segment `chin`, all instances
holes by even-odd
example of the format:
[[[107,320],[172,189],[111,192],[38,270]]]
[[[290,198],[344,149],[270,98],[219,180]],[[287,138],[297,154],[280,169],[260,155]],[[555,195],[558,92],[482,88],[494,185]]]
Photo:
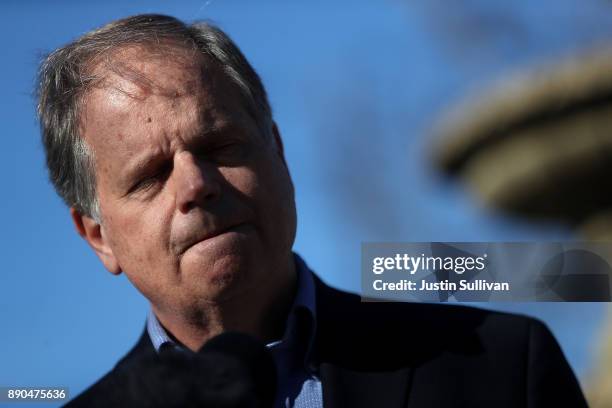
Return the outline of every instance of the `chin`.
[[[227,300],[236,296],[243,294],[254,287],[256,270],[252,264],[248,262],[248,258],[241,254],[231,253],[216,257],[214,262],[201,262],[185,263],[181,274],[183,282],[190,281],[190,286],[194,287],[197,293],[196,295],[209,301],[214,301]]]

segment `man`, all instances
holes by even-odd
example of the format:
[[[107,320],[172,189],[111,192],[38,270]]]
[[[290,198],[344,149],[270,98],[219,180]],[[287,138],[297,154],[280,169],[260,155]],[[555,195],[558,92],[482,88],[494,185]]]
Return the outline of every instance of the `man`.
[[[285,160],[279,131],[273,120],[263,85],[240,51],[223,32],[207,24],[188,25],[168,16],[144,15],[123,19],[91,32],[49,55],[40,69],[39,112],[51,181],[68,205],[77,230],[112,274],[124,273],[152,305],[146,328],[138,344],[113,370],[75,401],[105,401],[107,387],[140,356],[157,354],[168,347],[188,353],[198,351],[212,337],[228,331],[244,332],[265,342],[274,357],[278,375],[276,406],[316,407],[549,406],[585,406],[584,400],[574,377],[553,337],[541,323],[527,318],[473,309],[417,304],[361,303],[359,297],[328,288],[292,250],[296,224],[294,191]]]

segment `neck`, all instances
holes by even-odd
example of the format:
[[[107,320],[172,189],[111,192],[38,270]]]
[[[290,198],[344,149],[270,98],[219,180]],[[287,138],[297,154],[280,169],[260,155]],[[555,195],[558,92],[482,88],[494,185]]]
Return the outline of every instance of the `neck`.
[[[285,279],[278,279],[267,285],[258,285],[244,294],[222,302],[209,302],[203,307],[199,307],[186,313],[167,312],[153,306],[154,313],[173,340],[177,341],[193,351],[198,351],[210,338],[227,331],[246,333],[266,343],[280,339],[284,333],[286,320],[295,297],[297,286],[297,276],[292,256],[286,267]]]

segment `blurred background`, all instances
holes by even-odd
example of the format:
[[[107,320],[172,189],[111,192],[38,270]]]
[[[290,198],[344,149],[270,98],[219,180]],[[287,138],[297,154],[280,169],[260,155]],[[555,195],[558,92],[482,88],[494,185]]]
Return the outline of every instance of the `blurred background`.
[[[299,222],[295,249],[328,284],[354,292],[360,292],[360,244],[369,241],[562,241],[609,238],[610,200],[605,189],[612,160],[610,126],[612,95],[612,2],[601,0],[512,1],[467,0],[447,1],[234,1],[230,0],[97,2],[4,0],[0,5],[3,97],[0,110],[5,157],[0,161],[3,192],[1,219],[4,232],[0,246],[4,263],[0,277],[0,386],[67,386],[74,396],[100,377],[133,345],[143,329],[148,305],[124,277],[112,277],[74,231],[68,213],[48,182],[36,119],[33,92],[36,69],[41,56],[97,26],[127,15],[153,12],[173,15],[184,20],[209,19],[230,34],[262,77],[284,140],[286,155],[296,188]],[[569,361],[596,406],[612,405],[608,370],[612,370],[612,351],[606,351],[608,307],[605,303],[514,303],[477,306],[529,314],[545,321],[557,337]]]

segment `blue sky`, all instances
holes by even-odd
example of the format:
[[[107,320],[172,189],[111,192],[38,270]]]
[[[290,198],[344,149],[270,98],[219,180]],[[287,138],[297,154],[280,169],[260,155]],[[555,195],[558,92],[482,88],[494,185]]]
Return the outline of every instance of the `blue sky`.
[[[129,349],[143,329],[148,304],[123,276],[115,277],[107,273],[83,241],[73,231],[68,212],[48,183],[34,110],[33,85],[39,56],[112,19],[144,12],[168,13],[185,20],[210,19],[231,35],[260,74],[266,86],[284,140],[287,159],[296,187],[299,222],[295,248],[318,274],[331,285],[358,292],[361,241],[488,241],[572,239],[572,234],[561,226],[528,224],[484,211],[461,185],[444,182],[437,177],[429,159],[431,140],[428,131],[438,115],[468,94],[486,87],[508,73],[611,40],[612,5],[604,1],[585,2],[580,0],[494,2],[490,1],[428,2],[392,1],[308,2],[286,1],[249,2],[220,0],[170,2],[161,0],[120,2],[34,1],[5,1],[0,4],[3,96],[0,109],[5,147],[0,174],[4,185],[1,216],[4,232],[0,246],[5,263],[0,278],[0,320],[3,324],[0,351],[0,385],[40,386],[67,385],[76,394],[107,371]],[[605,304],[516,304],[486,305],[542,317],[554,331],[574,368],[585,379],[594,354],[595,336],[605,316]]]

